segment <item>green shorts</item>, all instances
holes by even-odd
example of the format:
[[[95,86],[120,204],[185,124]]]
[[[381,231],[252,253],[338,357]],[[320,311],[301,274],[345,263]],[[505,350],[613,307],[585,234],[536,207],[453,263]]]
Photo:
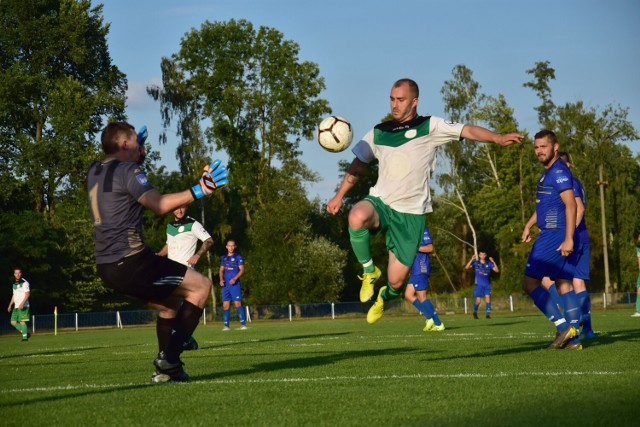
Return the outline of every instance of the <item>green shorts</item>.
[[[405,266],[411,267],[416,256],[425,227],[426,214],[411,214],[398,212],[389,207],[377,197],[368,195],[363,199],[372,203],[380,219],[380,229],[374,232],[373,235],[382,232],[386,234],[386,246],[389,251],[393,252],[397,259]]]
[[[11,321],[20,322],[28,322],[30,318],[30,312],[29,307],[25,307],[22,309],[14,308],[12,311],[11,317]]]

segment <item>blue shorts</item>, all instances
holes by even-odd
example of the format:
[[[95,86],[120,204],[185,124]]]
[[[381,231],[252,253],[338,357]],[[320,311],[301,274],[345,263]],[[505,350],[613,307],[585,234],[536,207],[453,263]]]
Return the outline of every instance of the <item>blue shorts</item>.
[[[563,243],[565,236],[565,229],[543,229],[537,238],[529,255],[526,266],[525,275],[533,278],[540,279],[547,276],[553,280],[558,279],[572,280],[574,276],[575,267],[572,261],[574,257],[565,257],[556,249]]]
[[[585,280],[590,280],[590,243],[580,243],[576,251],[571,254],[572,259],[571,262],[575,265],[575,269],[574,278]]]
[[[222,289],[222,298],[223,302],[230,301],[242,301],[242,295],[241,286],[239,282],[234,285],[230,285],[232,284],[225,283],[225,285]]]
[[[409,284],[413,285],[415,291],[425,291],[429,288],[428,283],[429,276],[422,274],[418,274],[420,275],[412,275],[409,277],[408,284]]]
[[[479,285],[477,283],[474,289],[474,297],[476,298],[480,298],[487,295],[491,296],[491,289],[490,285]]]

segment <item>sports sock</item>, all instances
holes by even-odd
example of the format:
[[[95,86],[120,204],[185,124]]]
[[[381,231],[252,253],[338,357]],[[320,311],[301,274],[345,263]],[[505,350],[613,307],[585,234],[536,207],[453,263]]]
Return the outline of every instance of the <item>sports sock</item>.
[[[169,345],[169,342],[173,331],[173,327],[174,319],[169,319],[158,317],[156,324],[156,331],[158,343],[159,351],[166,351]]]
[[[196,328],[203,313],[203,309],[193,304],[188,301],[184,301],[177,313],[173,327],[175,333],[172,334],[166,352],[168,362],[174,363],[179,359],[179,355],[183,350],[183,343],[188,340]]]
[[[246,314],[243,306],[237,307],[239,320],[241,324],[241,325],[246,326]]]
[[[591,303],[589,293],[585,290],[576,294],[581,313],[582,330],[587,332],[592,331],[591,318],[590,313]]]
[[[28,335],[28,326],[25,324],[20,324],[20,323],[18,324],[19,328],[19,332],[22,334],[23,338],[26,338]]]
[[[538,286],[529,294],[536,306],[550,321],[554,323],[558,331],[563,331],[569,328],[570,325],[563,316],[558,307],[552,300],[549,293],[542,286]]]
[[[640,313],[640,293],[637,293],[636,304],[636,312]],[[640,274],[639,275],[640,277]]]
[[[486,315],[489,316],[491,312],[491,303],[489,302],[485,304],[486,308]]]
[[[400,290],[396,291],[396,290],[392,288],[390,284],[387,284],[386,288],[385,289],[380,295],[383,301],[388,301],[397,298],[401,295],[402,291],[403,290]]]
[[[20,333],[22,333],[21,325],[20,323],[16,323],[16,324],[12,326]]]
[[[479,304],[474,303],[473,308],[473,312],[476,313],[477,313],[477,312],[479,308]]]
[[[549,288],[548,291],[551,297],[553,302],[555,303],[563,310],[565,309],[563,300],[559,294],[555,283],[552,283]]]
[[[349,232],[352,249],[359,263],[363,264],[364,273],[374,273],[375,267],[372,261],[370,243],[370,239],[371,235],[369,230],[367,228],[357,229],[353,229],[349,226],[348,230]]]
[[[570,324],[570,325],[579,330],[579,327],[581,312],[575,292],[572,290],[562,295],[562,297],[565,309],[564,315],[566,319]]]
[[[431,318],[433,316],[428,315],[426,311],[423,309],[422,304],[417,298],[412,302],[412,304],[418,311],[422,313],[427,320]]]
[[[431,313],[431,316],[436,326],[440,326],[442,323],[433,304],[429,298],[426,298],[422,303],[423,311],[424,309],[427,313]]]
[[[228,327],[230,323],[230,309],[226,309],[224,310],[223,311],[223,322],[224,326]]]

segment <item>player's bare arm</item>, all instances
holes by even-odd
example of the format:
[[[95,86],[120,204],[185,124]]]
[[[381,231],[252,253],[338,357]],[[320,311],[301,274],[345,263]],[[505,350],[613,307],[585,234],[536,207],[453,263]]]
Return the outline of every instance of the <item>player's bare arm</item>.
[[[508,146],[522,141],[524,137],[523,135],[517,133],[499,134],[478,126],[469,125],[465,125],[461,133],[461,136],[466,139],[489,143],[492,142],[502,146]]]
[[[196,253],[190,257],[187,261],[190,265],[196,265],[201,257],[203,255],[210,249],[214,242],[213,243],[213,238],[210,237],[202,242],[202,244]]]
[[[326,211],[333,215],[337,214],[342,206],[344,196],[353,188],[368,166],[368,164],[363,162],[359,159],[355,158],[350,165],[340,186],[336,194],[327,204]]]
[[[166,194],[164,195],[154,189],[152,189],[141,196],[138,201],[141,204],[152,211],[159,216],[169,213],[181,206],[189,204],[195,200],[190,190],[185,190],[181,192],[177,193]]]
[[[537,220],[537,215],[535,211],[534,211],[532,215],[525,225],[521,238],[522,243],[523,242],[529,242],[531,241],[530,230],[533,225],[536,224]]]

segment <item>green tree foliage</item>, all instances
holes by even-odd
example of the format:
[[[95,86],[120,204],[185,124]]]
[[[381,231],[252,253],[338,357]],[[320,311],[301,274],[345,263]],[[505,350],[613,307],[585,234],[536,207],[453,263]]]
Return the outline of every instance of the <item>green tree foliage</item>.
[[[105,116],[123,117],[126,83],[125,76],[111,63],[106,38],[109,27],[101,18],[102,6],[92,8],[89,0],[3,0],[0,4],[0,121],[0,156],[3,166],[0,172],[1,197],[5,197],[21,187],[28,189],[30,207],[49,217],[54,215],[57,199],[83,182],[83,173],[96,152],[93,137],[101,128]]]

